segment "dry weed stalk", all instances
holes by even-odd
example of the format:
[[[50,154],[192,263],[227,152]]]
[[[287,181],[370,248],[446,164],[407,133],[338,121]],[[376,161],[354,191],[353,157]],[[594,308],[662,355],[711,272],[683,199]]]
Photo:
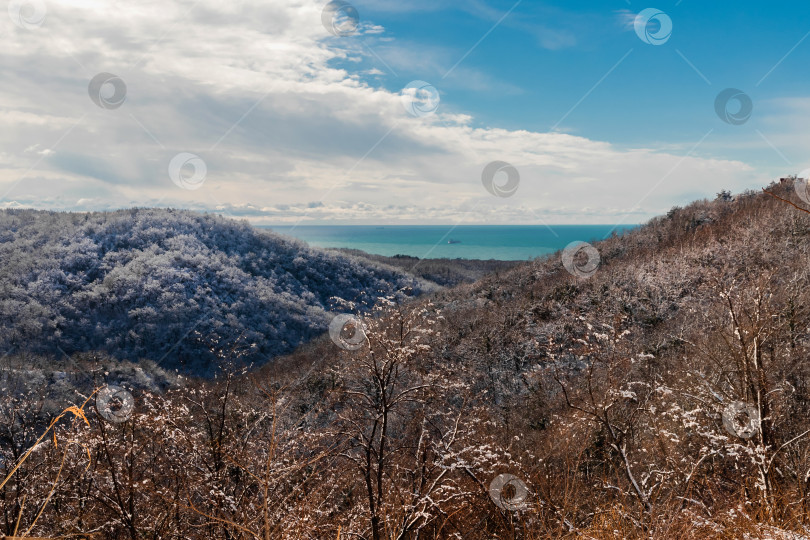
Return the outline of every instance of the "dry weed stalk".
[[[43,433],[18,461],[2,482],[0,482],[0,490],[4,487],[28,459],[33,452],[42,442],[50,432],[53,436],[54,447],[59,447],[54,428],[59,421],[69,414],[84,421],[86,425],[90,425],[85,413],[84,409],[92,398],[101,388],[96,388],[80,406],[73,405],[65,409],[51,421],[47,428]],[[90,462],[92,458],[88,447],[77,441],[69,440],[65,446],[57,475],[46,498],[41,505],[32,524],[23,532],[23,537],[27,536],[35,526],[52,497],[63,471],[65,461],[69,447],[73,444],[77,444],[83,447]],[[13,536],[17,536],[25,504],[25,495],[23,495],[22,503],[20,509]],[[88,461],[88,469],[90,464]]]

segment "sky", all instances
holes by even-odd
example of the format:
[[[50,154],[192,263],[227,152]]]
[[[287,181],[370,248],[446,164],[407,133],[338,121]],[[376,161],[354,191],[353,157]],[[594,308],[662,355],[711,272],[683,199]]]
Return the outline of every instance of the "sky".
[[[735,192],[761,188],[777,177],[803,173],[810,165],[806,150],[810,144],[810,3],[670,0],[647,4],[636,0],[564,1],[431,0],[275,1],[169,0],[12,0],[0,24],[0,206],[82,211],[151,206],[191,208],[264,224],[634,224],[726,189]]]

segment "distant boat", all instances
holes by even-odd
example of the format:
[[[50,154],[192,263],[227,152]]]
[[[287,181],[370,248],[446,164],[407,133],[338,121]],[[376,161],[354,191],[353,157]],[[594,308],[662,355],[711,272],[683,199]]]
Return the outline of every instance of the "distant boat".
[[[459,244],[463,242],[461,240],[449,239],[447,243],[450,244]]]

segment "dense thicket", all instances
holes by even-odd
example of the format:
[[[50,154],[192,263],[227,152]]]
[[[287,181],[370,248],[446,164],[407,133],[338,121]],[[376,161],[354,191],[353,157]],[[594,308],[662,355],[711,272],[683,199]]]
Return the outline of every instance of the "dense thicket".
[[[361,538],[365,539],[712,538],[803,538],[810,526],[810,269],[810,216],[764,194],[749,193],[680,207],[626,235],[597,244],[603,263],[589,280],[568,274],[557,255],[523,265],[508,272],[408,303],[384,299],[366,319],[365,345],[352,352],[323,337],[248,375],[233,374],[167,391],[133,390],[136,406],[129,421],[113,424],[95,414],[91,400],[84,418],[63,419],[55,429],[57,445],[44,440],[0,492],[0,531],[12,532],[17,520],[37,536],[98,532],[108,538]],[[41,405],[36,395],[21,397],[7,392],[0,401],[0,475],[9,470],[44,427],[30,420]],[[802,204],[788,186],[772,186],[777,194]],[[502,490],[504,479],[516,479]]]
[[[220,217],[170,209],[137,209],[107,213],[61,213],[25,210],[0,211],[0,351],[22,351],[59,356],[78,352],[101,351],[121,359],[149,359],[196,374],[210,374],[219,364],[224,351],[236,352],[247,362],[262,363],[297,346],[325,330],[335,310],[345,309],[344,301],[366,310],[379,297],[410,286],[416,292],[431,287],[394,269],[333,252],[310,249],[305,244]]]

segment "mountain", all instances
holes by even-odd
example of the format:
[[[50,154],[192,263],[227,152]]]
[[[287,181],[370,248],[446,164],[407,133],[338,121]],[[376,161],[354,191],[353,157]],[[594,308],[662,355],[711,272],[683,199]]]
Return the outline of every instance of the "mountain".
[[[414,295],[436,287],[431,283],[411,277],[394,268],[334,252],[311,249],[303,243],[224,218],[170,209],[135,209],[104,213],[61,213],[27,210],[0,211],[0,351],[63,356],[83,352],[103,352],[118,359],[150,359],[166,367],[197,374],[212,374],[223,359],[262,364],[277,355],[288,352],[325,330],[334,314],[348,309],[365,310],[381,296],[403,289]]]
[[[364,526],[343,525],[361,536],[374,527],[374,518],[403,537],[414,533],[397,520],[420,512],[402,502],[401,493],[414,489],[414,481],[438,481],[445,489],[422,496],[444,499],[414,526],[429,537],[453,533],[468,538],[777,538],[802,538],[805,497],[810,487],[810,223],[810,215],[784,202],[807,206],[788,181],[768,186],[769,194],[751,191],[675,208],[639,228],[594,244],[596,267],[583,249],[568,266],[561,252],[418,300],[408,316],[389,314],[387,323],[370,323],[370,352],[392,338],[388,332],[404,318],[430,334],[417,340],[428,350],[420,361],[409,360],[409,371],[391,394],[426,383],[436,390],[417,410],[402,406],[400,422],[389,421],[390,437],[405,453],[389,452],[386,462],[364,468],[369,479],[378,473],[389,479],[382,488],[344,481],[376,501],[363,506]],[[312,410],[312,426],[333,431],[354,397],[341,388],[374,379],[369,357],[345,352],[341,363],[322,367],[320,360],[331,344],[314,342],[258,375],[295,385],[295,410]],[[361,447],[377,458],[384,447],[371,413],[354,433]],[[407,453],[432,440],[427,463]],[[437,428],[427,431],[403,420],[414,416]],[[324,402],[339,412],[336,417],[321,412]],[[424,478],[419,467],[435,467],[433,477]],[[375,432],[378,443],[365,439]]]
[[[16,521],[35,522],[43,500],[49,502],[32,534],[51,537],[96,532],[107,538],[465,538],[553,538],[640,539],[807,538],[806,497],[810,487],[810,215],[790,183],[770,185],[769,194],[754,192],[691,203],[628,232],[577,251],[554,254],[453,288],[436,290],[416,298],[383,295],[372,309],[360,314],[365,340],[344,348],[325,334],[248,373],[226,365],[214,380],[190,379],[169,389],[169,375],[148,386],[119,391],[127,414],[109,410],[108,399],[89,401],[50,432],[0,492],[0,530],[12,534]],[[46,424],[24,420],[42,413],[47,396],[28,388],[25,400],[13,392],[0,392],[0,476],[41,437]]]

